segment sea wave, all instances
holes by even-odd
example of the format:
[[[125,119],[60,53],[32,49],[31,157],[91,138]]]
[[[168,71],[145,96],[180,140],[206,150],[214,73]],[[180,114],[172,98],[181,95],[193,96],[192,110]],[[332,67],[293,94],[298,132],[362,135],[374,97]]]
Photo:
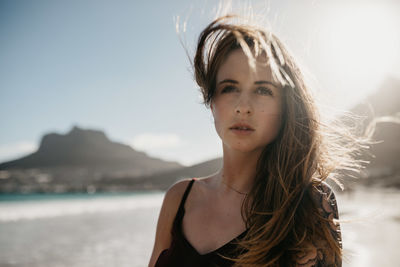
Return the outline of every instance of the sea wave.
[[[36,200],[22,201],[4,201],[0,202],[0,222],[6,222],[24,220],[31,220],[45,218],[64,216],[70,216],[106,212],[111,212],[136,209],[158,207],[161,205],[164,193],[150,193],[148,194],[141,194],[125,196],[109,196],[82,198],[54,199],[35,201]]]

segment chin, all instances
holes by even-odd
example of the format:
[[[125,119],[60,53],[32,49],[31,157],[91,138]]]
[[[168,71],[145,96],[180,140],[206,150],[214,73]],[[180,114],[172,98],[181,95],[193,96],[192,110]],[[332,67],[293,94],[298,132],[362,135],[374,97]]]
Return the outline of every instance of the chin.
[[[231,144],[227,145],[228,150],[244,153],[257,153],[262,151],[266,146],[258,146],[242,143],[239,144],[237,143],[233,144]]]

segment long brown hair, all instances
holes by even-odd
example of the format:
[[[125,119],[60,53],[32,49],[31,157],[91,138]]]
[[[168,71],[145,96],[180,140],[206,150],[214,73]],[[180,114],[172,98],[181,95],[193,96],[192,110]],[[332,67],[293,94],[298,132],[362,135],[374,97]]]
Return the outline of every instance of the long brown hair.
[[[341,261],[341,245],[330,229],[328,220],[321,215],[313,196],[318,187],[329,177],[333,177],[339,169],[357,169],[360,163],[353,160],[353,153],[358,149],[360,141],[349,133],[339,135],[327,132],[328,127],[321,122],[312,96],[297,65],[280,40],[273,34],[262,28],[250,25],[230,22],[235,16],[228,15],[217,19],[207,26],[200,35],[193,63],[196,81],[200,88],[207,106],[212,102],[215,92],[217,71],[230,52],[236,49],[242,49],[249,59],[250,64],[258,55],[265,55],[273,74],[273,78],[280,83],[282,92],[282,126],[276,139],[265,147],[258,161],[254,185],[243,203],[242,212],[248,231],[246,235],[239,243],[240,256],[233,259],[238,266],[290,266],[294,264],[292,260],[295,254],[305,250],[306,245],[322,239],[337,263]],[[347,138],[345,142],[337,136],[343,136]]]

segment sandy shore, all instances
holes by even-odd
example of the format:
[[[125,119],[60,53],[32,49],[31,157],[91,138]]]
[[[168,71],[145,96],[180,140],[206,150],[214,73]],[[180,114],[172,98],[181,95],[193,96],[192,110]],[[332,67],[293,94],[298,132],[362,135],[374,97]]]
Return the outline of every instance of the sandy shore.
[[[163,194],[144,194],[114,198],[104,197],[93,199],[70,199],[17,202],[0,202],[0,266],[39,267],[99,267],[103,266],[138,267],[146,266],[153,246],[157,218]],[[399,266],[397,257],[400,238],[400,190],[369,188],[358,188],[350,194],[345,193],[337,194],[338,204],[340,212],[345,258],[344,267],[388,267]]]
[[[398,256],[400,237],[400,191],[392,189],[370,188],[358,188],[350,194],[345,193],[337,194],[338,204],[339,205],[342,223],[341,222],[345,257],[344,266],[353,267],[367,267],[378,266],[383,267],[400,266]]]

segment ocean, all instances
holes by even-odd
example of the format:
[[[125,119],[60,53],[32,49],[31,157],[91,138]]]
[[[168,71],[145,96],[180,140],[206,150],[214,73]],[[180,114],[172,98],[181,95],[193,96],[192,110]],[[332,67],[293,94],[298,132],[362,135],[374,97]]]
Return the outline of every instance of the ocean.
[[[116,194],[94,194],[30,195],[26,196],[16,195],[0,195],[0,266],[37,267],[72,267],[77,266],[93,267],[105,266],[132,267],[147,266],[153,245],[158,214],[163,198],[163,192],[144,192],[142,193]],[[343,266],[354,267],[385,266],[399,266],[397,256],[400,237],[400,191],[385,189],[370,189],[362,188],[347,194],[337,194],[341,220],[345,258]]]
[[[111,194],[98,194],[90,195],[68,194],[59,195],[1,196],[0,207],[0,266],[40,267],[64,267],[83,266],[87,267],[104,266],[119,266],[124,267],[147,266],[153,245],[158,214],[164,193],[151,192],[153,193]]]

